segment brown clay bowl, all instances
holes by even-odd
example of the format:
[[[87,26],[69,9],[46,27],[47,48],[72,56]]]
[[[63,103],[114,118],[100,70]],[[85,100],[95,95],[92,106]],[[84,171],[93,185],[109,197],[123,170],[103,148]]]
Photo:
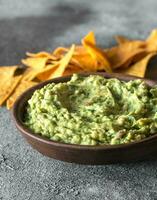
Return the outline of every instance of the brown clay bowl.
[[[52,158],[64,161],[77,163],[82,164],[106,164],[128,162],[146,159],[150,154],[157,152],[157,134],[149,137],[145,139],[139,141],[126,144],[116,145],[107,145],[97,146],[81,145],[67,144],[59,142],[52,141],[42,136],[36,135],[23,124],[23,118],[28,99],[30,99],[34,91],[41,88],[47,84],[52,82],[57,83],[61,82],[65,82],[69,80],[71,76],[66,76],[64,77],[57,78],[43,82],[29,89],[25,92],[19,97],[14,105],[12,113],[13,113],[13,118],[15,122],[16,126],[27,141],[32,147],[41,153]],[[91,74],[98,74],[103,76],[107,78],[111,78],[114,77],[119,79],[125,81],[136,79],[136,77],[126,76],[118,74],[96,73],[84,73],[83,76],[87,76]],[[143,79],[147,84],[152,86],[157,84],[157,82],[150,80]]]

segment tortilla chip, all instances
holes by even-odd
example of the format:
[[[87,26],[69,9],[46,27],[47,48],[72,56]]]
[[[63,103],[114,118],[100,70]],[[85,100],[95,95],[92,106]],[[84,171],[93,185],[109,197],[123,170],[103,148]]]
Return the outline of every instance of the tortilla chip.
[[[44,69],[37,69],[27,68],[24,74],[23,73],[23,77],[22,80],[27,81],[32,81],[36,79],[36,78],[41,81],[43,81],[48,80],[52,73],[53,73],[57,66],[59,66],[59,62],[55,62],[57,63],[51,63],[46,65]]]
[[[53,72],[49,78],[53,78],[57,77],[62,76],[66,68],[70,62],[71,59],[73,55],[75,49],[75,45],[73,44],[67,54],[61,59],[59,63],[60,63],[59,66],[60,67],[56,67],[58,68],[54,71],[54,74]]]
[[[58,60],[56,59],[58,58],[53,55],[47,52],[43,52],[45,51],[41,52],[35,53],[26,52],[26,55],[33,58],[44,57],[46,57],[53,60]]]
[[[97,65],[99,62],[99,66],[98,64],[97,67],[98,65],[97,70],[105,70],[107,72],[112,72],[112,70],[110,66],[110,64],[105,54],[105,52],[104,52],[100,49],[94,45],[90,43],[86,42],[83,42],[84,47],[86,48],[88,52],[95,61],[97,61]]]
[[[1,66],[0,69],[0,80],[2,80],[4,78],[8,78],[13,77],[13,76],[15,72],[18,68],[18,66]]]
[[[134,64],[134,63],[138,62],[146,56],[150,54],[151,53],[146,51],[142,51],[136,54],[131,58],[130,57],[130,62],[129,66]]]
[[[55,49],[52,53],[55,57],[56,55],[58,59],[63,57],[65,54],[66,53],[69,51],[69,48],[59,47]],[[83,54],[83,55],[86,54],[87,54],[87,53],[86,49],[82,46],[81,45],[77,45],[76,47],[75,45],[75,50],[73,54],[74,55],[79,55],[79,56]]]
[[[95,37],[94,32],[93,33],[92,31],[88,33],[82,40],[82,42],[83,44],[87,42],[88,43],[92,43],[90,44],[96,45],[96,41]]]
[[[50,60],[49,59],[45,67],[45,69],[48,64],[54,64],[52,65],[58,64],[59,64],[59,63],[61,59],[60,57],[60,60],[56,61]],[[64,57],[63,55],[62,58]]]
[[[141,60],[137,62],[133,65],[126,69],[120,69],[116,71],[116,72],[130,75],[139,77],[143,78],[144,77],[146,72],[147,66],[151,58],[157,54],[153,53],[150,53],[152,54],[149,54],[146,56]]]
[[[81,68],[85,71],[96,71],[97,67],[97,61],[90,56],[89,54],[85,54],[83,55],[74,55],[73,58],[79,63]]]
[[[36,74],[36,76],[40,81],[44,81],[52,78],[50,77],[52,76],[54,72],[57,68],[59,65],[59,63],[55,64],[50,64],[46,66],[46,68]]]
[[[150,34],[146,40],[148,42],[155,42],[157,39],[157,29],[153,29],[155,30],[152,30]]]
[[[11,77],[3,76],[1,78],[1,83],[0,81],[1,86],[0,95],[0,106],[6,101],[11,94],[18,84],[22,77],[22,75],[18,75],[20,76]]]
[[[83,65],[74,57],[73,56],[70,62],[70,64],[74,66],[74,67],[78,67],[84,69]]]
[[[148,50],[151,52],[157,52],[157,29],[154,29],[150,34],[148,38],[146,40],[147,45],[148,43]]]
[[[24,73],[22,79],[22,80],[27,81],[33,81],[31,80],[35,79],[37,73],[38,73],[42,70],[39,70],[31,68],[27,68]]]
[[[132,41],[127,38],[123,36],[118,35],[114,37],[116,38],[115,39],[119,45],[120,45],[127,42]]]
[[[32,58],[28,57],[30,58],[22,59],[22,63],[25,65],[34,69],[43,69],[45,67],[47,60],[48,62],[48,57],[30,57]]]
[[[71,75],[75,73],[79,73],[83,71],[82,69],[73,65],[69,65],[68,68],[67,67],[63,74],[63,76]]]
[[[21,81],[20,84],[19,83],[15,90],[13,94],[11,95],[7,101],[6,106],[7,104],[7,109],[10,109],[13,105],[18,97],[26,90],[31,87],[37,84],[36,82],[26,81]]]
[[[67,52],[68,52],[69,49],[67,48],[61,47],[59,47],[55,49],[52,53],[54,56],[58,56],[63,55]]]
[[[147,44],[145,42],[141,41],[129,41],[131,42],[124,43],[118,46],[111,48],[106,51],[106,54],[111,64],[111,67],[115,69],[121,67],[122,67],[130,60],[132,61],[137,54],[139,55],[140,54],[148,53],[147,46]]]
[[[87,55],[88,54],[87,50],[83,47],[85,46],[77,45],[75,48],[74,55],[80,55],[78,56]]]

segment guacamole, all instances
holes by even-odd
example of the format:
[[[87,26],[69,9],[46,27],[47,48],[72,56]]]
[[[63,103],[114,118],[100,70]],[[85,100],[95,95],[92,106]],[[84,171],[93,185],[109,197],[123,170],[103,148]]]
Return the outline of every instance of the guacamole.
[[[74,74],[69,82],[61,83],[56,84],[52,83],[48,84],[42,88],[35,91],[28,103],[27,110],[24,121],[25,125],[31,129],[35,134],[39,134],[48,138],[51,140],[74,144],[87,145],[97,145],[110,144],[110,145],[127,143],[143,139],[157,133],[157,86],[153,87],[148,86],[144,81],[138,79],[127,82],[121,81],[115,78],[107,79],[98,75],[91,75],[87,77],[84,77],[80,75]]]

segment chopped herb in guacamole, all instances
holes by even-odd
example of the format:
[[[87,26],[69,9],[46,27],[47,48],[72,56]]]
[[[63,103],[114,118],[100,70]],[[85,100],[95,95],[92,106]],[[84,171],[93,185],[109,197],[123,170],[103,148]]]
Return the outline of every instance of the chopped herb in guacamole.
[[[27,111],[24,122],[35,134],[39,134],[48,138],[51,140],[74,144],[87,145],[120,144],[137,141],[157,133],[157,87],[150,87],[143,81],[138,79],[127,82],[121,81],[115,78],[107,79],[98,75],[91,75],[87,77],[84,77],[80,75],[74,74],[69,82],[55,84],[53,83],[49,84],[38,90],[36,90],[31,98],[28,102]]]

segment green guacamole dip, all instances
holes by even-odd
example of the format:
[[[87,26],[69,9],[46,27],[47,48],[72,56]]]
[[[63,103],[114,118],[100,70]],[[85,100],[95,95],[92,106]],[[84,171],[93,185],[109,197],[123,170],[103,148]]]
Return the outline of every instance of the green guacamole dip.
[[[74,74],[69,82],[56,84],[52,83],[47,85],[40,89],[35,91],[28,103],[27,110],[24,123],[35,133],[46,137],[54,141],[60,141],[66,143],[86,145],[121,144],[140,140],[157,133],[157,86],[153,87],[148,86],[141,80],[134,80],[127,82],[121,81],[115,78],[105,79],[104,77],[97,75],[91,75],[87,77],[83,77],[80,75]]]

